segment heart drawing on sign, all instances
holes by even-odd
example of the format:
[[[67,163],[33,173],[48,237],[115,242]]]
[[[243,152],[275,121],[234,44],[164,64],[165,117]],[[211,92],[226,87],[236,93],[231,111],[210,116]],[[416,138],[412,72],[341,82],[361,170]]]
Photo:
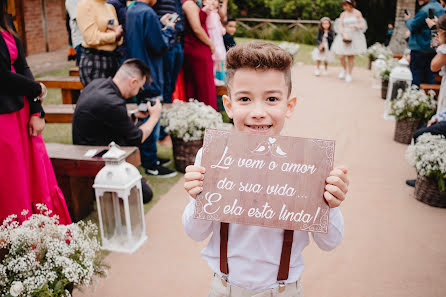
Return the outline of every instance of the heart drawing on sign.
[[[287,156],[287,153],[284,152],[276,142],[277,140],[278,139],[269,137],[268,140],[261,143],[251,152],[255,154],[264,155],[268,153],[268,152],[272,154],[274,156],[283,158]]]

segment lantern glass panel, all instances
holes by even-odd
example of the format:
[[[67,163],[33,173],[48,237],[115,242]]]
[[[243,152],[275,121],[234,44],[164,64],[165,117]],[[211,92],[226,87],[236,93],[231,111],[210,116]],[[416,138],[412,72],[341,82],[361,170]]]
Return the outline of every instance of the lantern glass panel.
[[[127,239],[127,232],[126,227],[124,205],[123,200],[118,197],[117,193],[113,192],[105,192],[103,196],[100,197],[100,208],[102,220],[104,235],[103,233],[105,239],[110,241],[117,242],[125,243]]]
[[[408,86],[408,83],[405,81],[404,81],[398,80],[400,81],[395,81],[393,84],[392,92],[391,97],[390,99],[393,100],[397,98],[398,90],[401,89],[402,89],[403,92]]]
[[[132,240],[139,240],[143,235],[143,225],[144,223],[142,205],[142,198],[140,195],[140,191],[138,187],[134,186],[130,191],[130,195],[128,200],[129,204],[130,219],[132,234]]]

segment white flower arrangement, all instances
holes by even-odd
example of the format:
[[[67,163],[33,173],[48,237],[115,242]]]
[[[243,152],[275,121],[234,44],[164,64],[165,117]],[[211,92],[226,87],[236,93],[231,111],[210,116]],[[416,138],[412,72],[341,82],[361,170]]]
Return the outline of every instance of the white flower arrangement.
[[[446,138],[442,135],[433,135],[430,133],[425,133],[418,137],[416,143],[409,146],[406,151],[406,158],[410,165],[415,167],[418,174],[436,180],[440,191],[442,192],[446,190]]]
[[[383,55],[387,58],[391,58],[393,55],[392,51],[387,47],[377,42],[368,48],[367,51],[368,56],[373,60],[375,60],[380,56],[378,55]]]
[[[381,73],[381,79],[385,81],[389,81],[391,72],[398,64],[398,59],[396,59],[392,57],[388,57],[386,60],[386,67],[384,71],[382,72]]]
[[[223,124],[222,115],[210,106],[196,100],[190,98],[189,102],[183,102],[179,100],[175,100],[170,108],[163,109],[161,121],[161,125],[165,127],[166,131],[170,133],[174,137],[179,138],[186,142],[203,139],[206,128],[212,128],[219,129],[223,128]]]
[[[48,297],[71,296],[68,287],[75,288],[89,286],[96,275],[105,276],[106,272],[106,266],[102,264],[102,256],[100,252],[100,245],[97,239],[98,230],[96,225],[90,222],[86,223],[80,222],[67,225],[59,225],[57,217],[44,204],[36,204],[40,214],[33,214],[21,224],[17,220],[17,215],[12,215],[5,219],[0,227],[0,250],[7,253],[0,261],[0,296],[27,297],[38,297],[43,296]],[[22,215],[26,217],[28,212],[23,210]]]
[[[437,102],[435,99],[435,91],[430,90],[428,96],[423,90],[419,90],[417,86],[414,85],[404,91],[401,89],[398,90],[397,98],[391,102],[391,110],[390,114],[396,117],[397,120],[410,119],[417,119],[423,121],[427,121],[435,114]]]
[[[287,51],[290,55],[294,57],[298,52],[300,48],[300,45],[298,44],[284,41],[279,44],[279,47]]]

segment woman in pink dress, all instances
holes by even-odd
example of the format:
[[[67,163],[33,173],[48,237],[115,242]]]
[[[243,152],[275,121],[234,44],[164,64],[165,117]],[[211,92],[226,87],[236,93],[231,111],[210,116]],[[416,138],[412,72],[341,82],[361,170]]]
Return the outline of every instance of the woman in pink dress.
[[[45,86],[35,82],[31,72],[26,62],[23,48],[13,29],[12,22],[7,14],[6,1],[1,0],[0,11],[0,165],[0,224],[8,215],[17,214],[20,221],[22,210],[28,210],[28,215],[37,211],[36,203],[44,203],[57,215],[61,224],[70,224],[71,220],[64,197],[57,184],[56,178],[41,135],[45,124],[43,117],[44,113],[39,99],[46,90]]]
[[[209,37],[206,26],[206,22],[207,14],[196,4],[194,0],[183,0],[183,9],[186,17],[185,24],[184,59],[183,67],[186,99],[193,98],[198,100],[217,109],[216,94],[216,89],[214,79],[214,75],[212,55],[216,48]]]

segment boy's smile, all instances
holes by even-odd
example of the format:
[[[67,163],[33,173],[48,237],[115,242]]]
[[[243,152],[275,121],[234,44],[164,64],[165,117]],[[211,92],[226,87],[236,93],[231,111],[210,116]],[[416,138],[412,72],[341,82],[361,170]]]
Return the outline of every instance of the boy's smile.
[[[295,98],[289,98],[289,92],[284,73],[276,70],[258,71],[251,69],[239,69],[235,73],[230,86],[230,98],[224,95],[224,105],[229,117],[233,119],[234,125],[238,131],[260,134],[275,135],[279,135],[285,123],[285,118],[289,118],[293,113],[296,102]]]

